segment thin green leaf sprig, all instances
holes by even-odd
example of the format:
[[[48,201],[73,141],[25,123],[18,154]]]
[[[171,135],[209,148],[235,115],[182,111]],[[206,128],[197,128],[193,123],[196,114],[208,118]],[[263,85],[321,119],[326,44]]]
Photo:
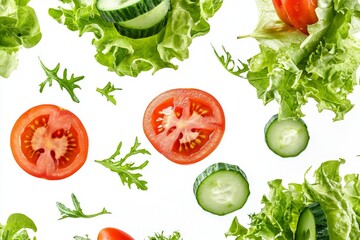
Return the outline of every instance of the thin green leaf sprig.
[[[164,235],[164,232],[159,233],[155,233],[155,235],[148,238],[150,240],[182,240],[183,238],[181,236],[180,232],[176,231],[174,231],[171,235],[167,236]]]
[[[151,155],[149,151],[145,149],[139,149],[140,144],[136,136],[134,144],[130,149],[129,153],[117,160],[116,159],[121,153],[122,142],[119,143],[116,150],[114,154],[112,154],[109,158],[102,160],[95,160],[95,162],[99,163],[113,172],[117,173],[119,176],[123,185],[127,185],[130,189],[133,184],[140,190],[146,190],[148,189],[147,185],[147,181],[140,179],[143,175],[136,171],[144,169],[147,165],[149,161],[147,160],[139,165],[135,165],[135,162],[126,162],[130,157],[138,154]]]
[[[45,81],[44,81],[39,85],[40,87],[40,93],[42,93],[47,83],[51,88],[54,79],[59,85],[61,90],[65,89],[69,94],[71,98],[74,102],[79,103],[80,101],[76,95],[74,90],[77,89],[81,89],[81,87],[77,84],[79,81],[84,79],[84,76],[79,76],[75,77],[75,75],[71,74],[70,78],[68,78],[67,73],[68,73],[66,67],[63,71],[62,77],[58,76],[58,73],[60,69],[60,63],[58,63],[54,69],[50,69],[44,65],[44,64],[40,59],[41,66],[45,73],[47,77]]]
[[[118,90],[122,90],[122,88],[118,88],[114,86],[115,85],[110,82],[108,82],[105,87],[101,88],[97,88],[96,91],[100,93],[101,95],[106,97],[107,101],[108,101],[115,105],[117,104],[117,102],[115,98],[111,93]]]
[[[65,204],[58,202],[57,201],[56,205],[60,212],[61,216],[59,219],[60,220],[67,218],[92,218],[100,215],[107,214],[111,214],[111,212],[108,212],[104,207],[100,212],[92,214],[85,214],[82,209],[80,205],[80,203],[74,193],[71,194],[72,204],[73,202],[74,209],[71,209],[65,206]]]

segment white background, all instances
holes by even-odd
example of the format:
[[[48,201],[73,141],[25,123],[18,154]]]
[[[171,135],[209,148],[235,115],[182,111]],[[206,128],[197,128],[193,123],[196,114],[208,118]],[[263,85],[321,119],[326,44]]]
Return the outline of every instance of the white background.
[[[180,232],[185,240],[221,240],[236,215],[243,224],[249,223],[248,215],[259,210],[262,195],[268,193],[267,181],[277,178],[284,179],[284,184],[291,182],[302,182],[305,171],[311,166],[315,169],[321,162],[332,159],[345,158],[347,163],[341,167],[341,173],[360,172],[360,126],[360,100],[358,87],[350,97],[356,107],[342,121],[332,122],[333,114],[329,112],[318,113],[314,102],[310,101],[303,110],[311,137],[308,147],[301,155],[295,158],[283,159],[270,152],[265,144],[263,130],[268,119],[277,112],[276,102],[265,106],[257,99],[255,90],[246,80],[235,77],[224,70],[212,51],[211,43],[220,51],[222,44],[236,57],[246,60],[258,51],[258,46],[254,39],[237,40],[236,36],[252,32],[257,22],[257,12],[255,1],[233,0],[226,1],[216,15],[210,19],[211,29],[210,34],[195,39],[190,48],[190,58],[178,64],[179,70],[164,69],[153,75],[149,72],[142,73],[138,78],[120,77],[99,64],[94,60],[95,48],[91,44],[92,34],[80,38],[77,32],[71,32],[51,18],[47,12],[49,8],[59,6],[57,1],[31,0],[30,5],[36,10],[44,37],[36,47],[19,51],[19,68],[7,79],[0,79],[0,221],[3,225],[10,213],[21,212],[33,219],[38,228],[36,235],[39,240],[70,240],[76,235],[86,235],[95,240],[101,228],[111,226],[124,230],[138,240],[162,231],[169,234],[176,230]],[[153,148],[142,131],[142,117],[147,104],[156,96],[166,90],[179,87],[198,88],[208,92],[218,99],[224,110],[226,118],[226,130],[220,145],[208,158],[196,164],[184,166],[170,162]],[[9,145],[10,132],[16,119],[29,108],[42,103],[56,104],[73,112],[81,119],[88,132],[90,142],[88,160],[77,173],[66,179],[58,181],[50,181],[33,177],[21,170],[13,159]],[[194,179],[208,166],[219,161],[236,164],[244,170],[249,180],[251,193],[247,203],[242,209],[225,216],[216,216],[204,211],[198,206],[192,191]],[[137,135],[142,147],[150,151],[152,156],[138,156],[128,159],[139,163],[149,159],[149,165],[141,172],[149,187],[147,191],[137,190],[134,185],[131,190],[122,185],[118,176],[93,161],[109,157],[115,150],[118,143],[123,140],[122,154],[126,153],[133,144]],[[59,62],[62,70],[67,67],[68,73],[86,77],[78,83],[82,89],[74,90],[81,102],[75,104],[65,91],[61,91],[55,82],[51,88],[47,87],[39,94],[39,84],[47,78],[40,65],[39,58],[51,69]],[[70,219],[58,220],[60,214],[55,204],[59,201],[72,208],[70,193],[75,193],[85,213],[95,213],[104,207],[113,214],[88,219]],[[118,105],[113,105],[96,91],[96,87],[104,87],[109,80],[123,90],[114,92]]]

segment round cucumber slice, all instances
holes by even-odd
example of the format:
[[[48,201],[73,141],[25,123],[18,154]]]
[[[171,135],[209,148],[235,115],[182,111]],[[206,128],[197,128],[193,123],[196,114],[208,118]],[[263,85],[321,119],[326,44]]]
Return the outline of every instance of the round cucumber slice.
[[[171,8],[171,4],[170,0],[164,0],[161,3],[150,11],[135,18],[127,21],[114,23],[116,28],[121,35],[126,36],[132,38],[142,38],[151,36],[156,34],[162,30],[166,24],[167,20],[168,13]]]
[[[160,4],[164,0],[97,0],[96,7],[100,14],[104,20],[113,23],[126,21],[135,18],[148,12]]]
[[[268,121],[265,127],[265,140],[267,145],[273,152],[282,157],[294,157],[298,155],[305,150],[308,144],[309,140],[309,135],[306,123],[301,119],[296,120],[292,119],[280,120],[279,121],[277,113]]]
[[[235,211],[243,207],[247,200],[250,194],[249,185],[245,174],[238,166],[225,163],[215,163],[204,170],[196,179],[194,183],[193,189],[197,202],[204,210],[217,215],[225,215]]]

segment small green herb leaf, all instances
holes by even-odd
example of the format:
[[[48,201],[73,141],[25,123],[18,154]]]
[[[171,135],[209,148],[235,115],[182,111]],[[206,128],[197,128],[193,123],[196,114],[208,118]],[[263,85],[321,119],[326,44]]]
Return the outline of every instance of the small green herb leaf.
[[[40,61],[41,65],[45,73],[46,73],[47,79],[40,84],[40,93],[42,93],[44,88],[47,83],[51,88],[53,80],[55,80],[59,85],[61,90],[65,89],[70,95],[73,101],[77,103],[79,103],[80,102],[74,91],[77,88],[81,89],[79,85],[77,85],[77,82],[85,78],[84,77],[84,76],[75,77],[73,73],[69,79],[67,75],[67,70],[66,68],[64,69],[62,78],[58,76],[58,74],[60,67],[60,63],[57,64],[55,68],[51,70],[45,66],[41,60]]]
[[[173,234],[169,236],[165,236],[163,232],[159,233],[155,233],[155,235],[151,237],[147,238],[150,240],[182,240],[181,235],[179,232],[175,231],[174,233],[173,231]]]
[[[123,90],[120,88],[116,88],[113,86],[115,85],[110,82],[108,82],[106,86],[103,88],[98,88],[95,90],[101,94],[101,95],[106,97],[107,99],[107,101],[109,101],[115,105],[117,103],[115,98],[114,95],[111,95],[112,92],[118,90]]]
[[[80,206],[80,203],[75,195],[72,192],[71,196],[73,204],[75,209],[73,210],[72,210],[64,205],[63,203],[57,202],[56,204],[61,214],[61,218],[60,216],[59,220],[66,218],[90,218],[98,216],[104,214],[111,214],[104,208],[103,207],[102,211],[94,214],[85,214]]]
[[[118,174],[124,186],[126,183],[130,189],[132,184],[135,184],[139,190],[147,190],[146,181],[140,179],[143,175],[134,171],[142,169],[148,164],[147,160],[140,165],[136,166],[134,162],[125,162],[129,157],[138,154],[144,154],[151,155],[148,151],[144,149],[137,149],[140,145],[136,136],[134,145],[130,148],[130,152],[123,157],[118,160],[114,159],[120,155],[120,150],[122,146],[122,142],[119,143],[115,153],[108,158],[103,160],[96,160],[94,161],[101,164],[105,167]]]
[[[223,52],[224,50],[225,55],[221,55],[217,52],[215,48],[213,47],[214,52],[218,59],[227,71],[232,74],[238,77],[245,78],[241,75],[249,70],[249,66],[239,60],[235,61],[232,57],[230,53],[230,52],[227,51],[224,46],[222,46]]]
[[[74,236],[74,239],[77,240],[91,240],[88,236],[87,234],[85,237],[79,236]]]

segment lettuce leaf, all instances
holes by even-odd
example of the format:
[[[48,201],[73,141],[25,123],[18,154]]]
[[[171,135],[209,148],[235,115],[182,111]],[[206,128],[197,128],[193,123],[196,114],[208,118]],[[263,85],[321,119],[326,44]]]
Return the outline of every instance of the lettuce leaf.
[[[235,217],[229,229],[225,234],[227,236],[235,236],[236,240],[249,239],[293,239],[298,219],[300,214],[304,207],[312,203],[319,202],[326,216],[330,239],[360,239],[360,182],[358,174],[346,174],[343,179],[339,174],[340,165],[346,163],[343,158],[338,160],[330,160],[321,164],[319,168],[314,171],[314,182],[311,183],[307,178],[310,168],[305,174],[303,184],[295,183],[290,183],[287,188],[283,186],[281,179],[276,179],[269,182],[270,193],[266,196],[264,195],[262,201],[263,207],[260,212],[250,215],[251,222],[248,228],[239,223],[238,219]]]
[[[259,12],[259,22],[253,33],[238,38],[251,37],[258,41],[260,52],[248,60],[249,70],[241,73],[242,77],[247,78],[250,84],[256,89],[257,97],[263,101],[265,105],[274,100],[279,104],[279,119],[292,118],[296,119],[305,116],[301,108],[311,99],[316,100],[318,111],[329,110],[334,113],[334,121],[343,119],[345,114],[354,107],[348,97],[359,83],[356,74],[360,64],[360,39],[356,38],[360,28],[360,3],[356,0],[318,0],[318,6],[316,10],[319,21],[308,28],[309,36],[305,35],[282,22],[278,17],[271,0],[256,0]]]
[[[63,0],[62,2],[71,8],[62,7],[49,9],[49,15],[62,24],[66,25],[69,30],[74,31],[78,31],[81,37],[86,33],[92,33],[94,36],[92,43],[96,49],[95,59],[101,64],[107,67],[109,71],[113,71],[120,76],[128,76],[137,77],[141,72],[153,70],[153,74],[160,69],[167,68],[177,69],[178,66],[173,63],[171,59],[177,59],[181,61],[189,57],[189,47],[195,37],[201,36],[206,34],[210,31],[210,26],[207,20],[215,14],[222,4],[223,0],[174,0],[171,2],[172,8],[169,14],[167,23],[163,30],[154,36],[138,39],[133,39],[120,35],[112,24],[103,20],[100,15],[95,6],[95,0]]]
[[[30,48],[36,45],[40,41],[42,36],[39,23],[34,9],[27,5],[30,0],[0,0],[0,77],[8,78],[17,67],[18,62],[17,55],[18,51],[23,47],[26,48]]]

